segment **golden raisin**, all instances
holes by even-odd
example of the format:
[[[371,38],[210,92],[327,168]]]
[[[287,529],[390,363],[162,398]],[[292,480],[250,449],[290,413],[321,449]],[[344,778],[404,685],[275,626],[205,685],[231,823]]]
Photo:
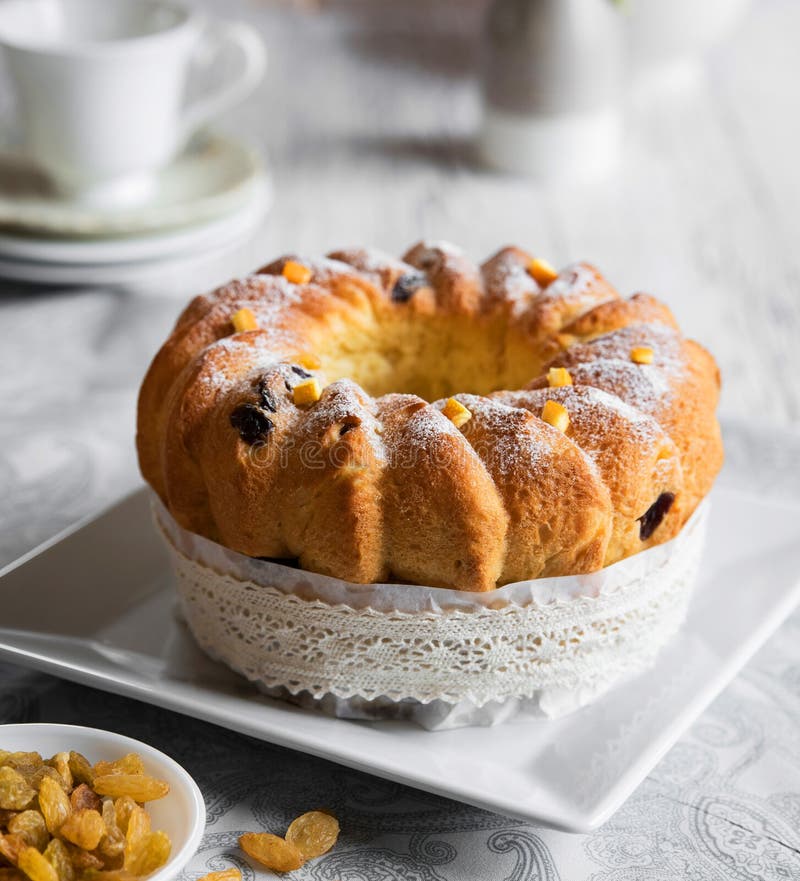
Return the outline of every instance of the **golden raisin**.
[[[71,844],[64,844],[68,852],[70,861],[75,869],[80,872],[84,872],[98,870],[103,868],[103,862],[96,854],[86,851]]]
[[[311,269],[293,260],[288,260],[284,265],[282,272],[283,277],[293,284],[304,284],[310,281],[313,273]]]
[[[150,818],[144,809],[137,805],[131,812],[128,821],[125,839],[123,868],[135,873],[133,867],[137,860],[138,856],[151,832]]]
[[[0,854],[10,863],[16,867],[20,853],[26,848],[30,846],[21,836],[13,833],[4,834],[0,833]]]
[[[71,812],[71,807],[69,799],[60,786],[49,777],[42,778],[39,793],[39,806],[51,836],[56,834]]]
[[[146,836],[141,842],[139,846],[133,853],[130,860],[126,860],[124,868],[137,876],[147,876],[162,866],[168,861],[171,850],[171,841],[164,831],[156,831]]]
[[[17,766],[16,770],[26,781],[33,789],[40,789],[42,780],[46,777],[56,784],[63,792],[68,793],[70,789],[66,782],[59,772],[53,767],[45,764],[35,765],[26,764]]]
[[[8,823],[8,831],[21,837],[27,845],[34,847],[41,851],[45,848],[50,837],[42,814],[35,810],[26,810],[14,816]]]
[[[74,783],[72,773],[69,766],[69,753],[65,752],[61,752],[56,754],[49,760],[47,764],[57,771],[63,781],[65,788],[68,792],[72,790]]]
[[[242,877],[241,871],[237,868],[233,867],[226,868],[228,869],[208,873],[202,876],[198,881],[241,881]]]
[[[95,764],[93,769],[95,777],[117,774],[137,775],[144,774],[144,766],[143,761],[139,755],[135,753],[130,753],[114,761],[100,761]]]
[[[11,810],[24,810],[29,807],[36,795],[36,791],[31,787],[23,776],[14,769],[6,765],[0,768],[0,808]]]
[[[115,864],[119,861],[119,869],[122,865],[122,858],[125,842],[125,835],[117,824],[116,814],[113,802],[107,799],[102,805],[102,815],[105,826],[105,834],[97,849],[107,867],[118,868]]]
[[[82,754],[74,751],[70,751],[69,756],[69,768],[75,782],[86,784],[91,786],[94,778],[94,772],[90,763]]]
[[[59,829],[59,834],[68,841],[85,850],[93,851],[99,844],[106,831],[103,819],[98,811],[91,809],[85,809],[71,813]]]
[[[65,844],[56,838],[50,840],[42,855],[49,861],[55,870],[58,877],[59,881],[74,881],[75,877],[75,869],[70,858],[70,854]]]
[[[137,877],[123,869],[114,869],[110,870],[93,871],[88,875],[84,877],[89,881],[138,881]]]
[[[109,775],[97,776],[94,783],[94,789],[100,795],[109,796],[115,799],[127,795],[137,802],[145,802],[159,799],[167,795],[169,791],[169,785],[165,782],[144,774],[136,774],[118,773]]]
[[[240,845],[246,854],[268,868],[278,872],[288,872],[300,868],[305,861],[301,853],[295,845],[278,836],[268,833],[251,833],[244,833],[239,839]]]
[[[319,856],[330,850],[337,841],[340,828],[338,820],[331,815],[320,811],[310,811],[298,817],[290,824],[285,837],[288,842],[295,845],[305,859],[311,859]]]
[[[20,854],[18,864],[19,868],[33,881],[59,881],[58,875],[55,868],[39,851],[32,847],[26,847]]]
[[[21,765],[31,765],[35,766],[43,764],[43,759],[40,753],[33,751],[18,751],[14,752],[4,752],[2,761],[0,761],[0,765],[8,765],[15,768]]]
[[[127,832],[130,815],[138,806],[136,802],[129,796],[123,796],[116,799],[114,803],[115,816],[117,825],[123,833]]]
[[[85,809],[101,810],[102,804],[100,797],[88,786],[82,783],[74,788],[70,796],[70,803],[73,811],[77,811]]]

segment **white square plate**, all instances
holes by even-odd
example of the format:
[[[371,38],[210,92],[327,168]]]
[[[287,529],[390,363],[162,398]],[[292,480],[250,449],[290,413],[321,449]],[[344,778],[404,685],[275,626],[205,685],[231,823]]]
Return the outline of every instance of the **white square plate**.
[[[152,525],[147,494],[138,491],[95,519],[71,529],[0,572],[0,656],[75,681],[133,697],[438,794],[505,814],[573,831],[588,831],[608,818],[800,600],[800,507],[720,487],[713,494],[708,546],[686,625],[652,670],[613,691],[593,705],[558,721],[527,720],[496,727],[430,732],[399,722],[371,723],[339,720],[262,697],[240,678],[202,654],[174,613],[167,558]]]

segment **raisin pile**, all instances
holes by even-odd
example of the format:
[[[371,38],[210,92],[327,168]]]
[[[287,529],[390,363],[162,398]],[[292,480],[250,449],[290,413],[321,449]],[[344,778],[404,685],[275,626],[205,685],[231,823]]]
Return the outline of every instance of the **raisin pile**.
[[[133,881],[147,876],[166,863],[170,855],[171,843],[165,832],[151,830],[150,817],[142,804],[164,797],[169,791],[168,784],[146,774],[141,757],[133,753],[114,761],[100,761],[93,765],[80,753],[64,751],[45,760],[38,752],[0,752],[0,881]]]

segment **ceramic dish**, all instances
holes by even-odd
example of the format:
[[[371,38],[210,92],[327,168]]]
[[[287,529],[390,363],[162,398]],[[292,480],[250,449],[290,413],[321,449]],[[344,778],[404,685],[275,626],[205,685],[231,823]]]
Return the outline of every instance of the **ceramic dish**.
[[[271,204],[271,186],[265,178],[253,191],[250,200],[228,216],[217,218],[188,229],[183,228],[124,239],[84,239],[72,241],[53,239],[26,239],[0,235],[0,277],[33,284],[64,285],[118,285],[161,276],[166,266],[171,270],[192,268],[199,262],[216,259],[247,243],[256,235]]]
[[[172,842],[171,857],[163,867],[148,877],[148,881],[167,881],[177,876],[193,857],[201,841],[205,827],[205,804],[200,790],[190,775],[179,765],[165,754],[142,742],[116,733],[87,727],[59,724],[34,723],[0,725],[0,749],[36,751],[47,757],[63,750],[75,750],[83,754],[93,763],[100,760],[113,760],[132,752],[138,753],[143,759],[147,773],[168,783],[171,791],[165,798],[146,804],[154,829],[165,830]]]

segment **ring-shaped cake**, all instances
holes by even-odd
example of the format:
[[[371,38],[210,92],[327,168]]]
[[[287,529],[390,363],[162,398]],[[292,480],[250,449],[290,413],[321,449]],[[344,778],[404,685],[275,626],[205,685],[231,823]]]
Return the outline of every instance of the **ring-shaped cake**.
[[[478,268],[452,245],[420,243],[399,260],[363,249],[337,251],[322,260],[289,255],[188,305],[148,371],[139,399],[138,450],[143,474],[180,526],[250,557],[292,560],[302,569],[358,583],[401,582],[479,592],[531,578],[592,572],[675,536],[709,490],[722,462],[722,443],[715,413],[719,392],[719,370],[706,349],[682,335],[668,307],[645,293],[623,299],[595,268],[581,262],[559,272],[520,248],[506,247]]]

